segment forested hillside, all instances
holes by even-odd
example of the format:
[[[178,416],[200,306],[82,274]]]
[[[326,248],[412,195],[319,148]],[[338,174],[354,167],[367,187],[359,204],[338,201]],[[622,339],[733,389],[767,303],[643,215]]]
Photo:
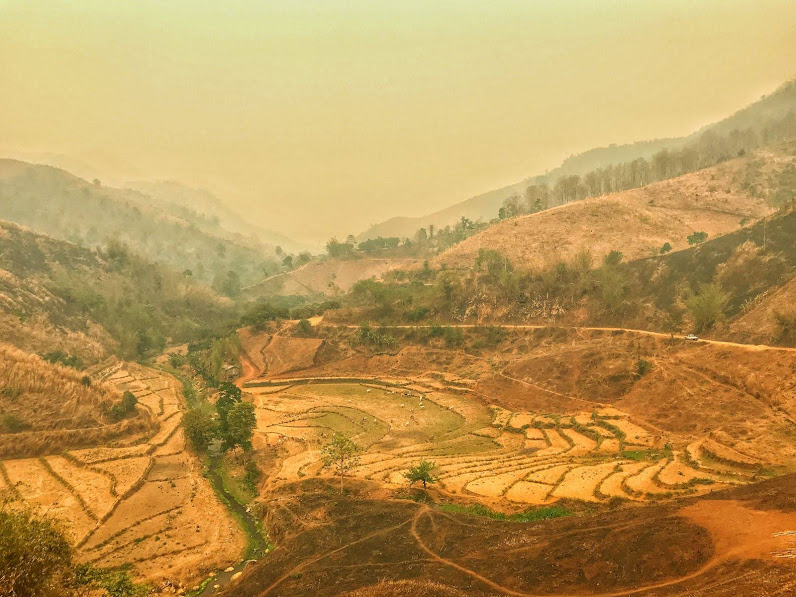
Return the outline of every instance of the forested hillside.
[[[775,215],[715,239],[695,244],[691,248],[627,262],[620,246],[598,259],[586,246],[567,259],[533,270],[513,263],[496,250],[481,249],[469,269],[429,268],[391,273],[385,282],[365,281],[356,284],[337,317],[349,322],[400,323],[412,322],[440,324],[437,334],[455,345],[458,337],[455,329],[444,329],[444,323],[535,323],[549,325],[614,326],[682,333],[691,331],[747,341],[796,344],[796,306],[786,298],[791,296],[796,268],[796,213],[791,202],[782,206]],[[770,302],[783,293],[786,299]],[[734,323],[747,320],[745,327]]]
[[[0,160],[0,218],[27,226],[39,232],[86,247],[104,246],[111,240],[127,244],[136,252],[152,261],[167,265],[173,269],[213,285],[218,291],[231,296],[237,294],[241,285],[258,279],[275,268],[273,248],[252,244],[220,227],[218,222],[204,221],[198,213],[187,211],[179,216],[158,208],[151,199],[135,191],[106,188],[98,181],[90,183],[58,169],[10,160]]]
[[[225,204],[219,197],[206,190],[187,186],[174,181],[135,181],[124,184],[126,188],[137,191],[146,196],[145,201],[163,210],[189,222],[214,235],[230,236],[230,232],[243,236],[246,242],[255,244],[263,249],[266,255],[270,255],[277,246],[289,252],[297,252],[307,249],[304,245],[293,240],[284,235],[272,230],[264,229]]]
[[[127,357],[143,357],[163,349],[168,340],[182,342],[200,338],[226,325],[233,316],[233,307],[229,299],[220,298],[210,288],[188,276],[176,273],[136,255],[127,247],[116,241],[99,250],[84,248],[68,242],[55,240],[6,222],[0,222],[0,335],[6,341],[32,352],[43,354],[55,351],[77,356],[85,363],[93,362],[112,352]]]

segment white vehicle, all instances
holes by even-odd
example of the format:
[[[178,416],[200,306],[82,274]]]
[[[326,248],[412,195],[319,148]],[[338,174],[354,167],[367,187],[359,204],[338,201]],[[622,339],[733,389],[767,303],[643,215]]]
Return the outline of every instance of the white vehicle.
[[[692,333],[685,336],[685,339],[691,341],[697,341],[700,339],[696,335]]]

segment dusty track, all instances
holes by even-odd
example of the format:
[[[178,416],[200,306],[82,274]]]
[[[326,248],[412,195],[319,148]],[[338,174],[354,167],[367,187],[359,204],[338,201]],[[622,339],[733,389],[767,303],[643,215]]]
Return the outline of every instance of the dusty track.
[[[763,557],[772,546],[771,529],[765,529],[760,533],[756,533],[752,541],[736,544],[737,536],[727,537],[728,533],[722,528],[709,528],[719,550],[709,561],[695,571],[681,577],[625,590],[599,593],[590,593],[588,597],[623,597],[675,586],[697,578],[712,570],[721,564],[733,559]],[[422,517],[430,515],[432,511],[428,506],[422,506],[412,518],[411,534],[419,546],[432,560],[454,568],[494,589],[504,594],[519,597],[551,597],[549,593],[531,593],[513,590],[497,583],[477,572],[439,555],[426,545],[419,533],[417,526]],[[689,518],[694,517],[701,523],[711,516],[706,510],[710,510],[714,507],[708,503],[705,509],[703,504],[682,509],[680,513]],[[773,525],[778,529],[777,524],[791,524],[796,521],[796,516],[788,515],[754,512],[767,518],[774,518]],[[736,502],[722,503],[721,513],[734,509],[746,510]],[[577,593],[556,593],[556,597],[583,597],[583,592]],[[724,527],[724,523],[718,525],[714,519],[707,526]]]
[[[561,329],[579,332],[584,331],[622,332],[666,339],[680,339],[676,335],[660,332],[627,328],[605,327],[560,326],[525,324],[445,324],[444,327],[463,329],[476,329],[486,327],[496,327],[502,329],[527,330]],[[767,350],[796,353],[796,348],[775,346],[759,344],[748,344],[701,338],[695,343],[734,347],[749,350],[758,351]],[[388,329],[431,329],[433,325],[386,325],[381,327]],[[347,329],[359,329],[359,325],[340,325]]]

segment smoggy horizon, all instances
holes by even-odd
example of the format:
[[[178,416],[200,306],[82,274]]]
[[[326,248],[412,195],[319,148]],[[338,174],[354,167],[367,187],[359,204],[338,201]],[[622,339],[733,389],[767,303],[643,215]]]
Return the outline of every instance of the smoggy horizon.
[[[557,166],[565,157],[597,146],[684,135],[750,104],[794,77],[796,4],[782,1],[736,2],[652,2],[627,7],[615,2],[492,2],[384,3],[315,0],[298,6],[277,2],[143,2],[119,4],[87,0],[77,6],[54,0],[31,3],[0,0],[0,80],[6,107],[0,120],[1,155],[60,154],[116,183],[137,179],[172,180],[212,191],[264,226],[310,243],[361,231],[371,224],[399,215],[419,216]]]

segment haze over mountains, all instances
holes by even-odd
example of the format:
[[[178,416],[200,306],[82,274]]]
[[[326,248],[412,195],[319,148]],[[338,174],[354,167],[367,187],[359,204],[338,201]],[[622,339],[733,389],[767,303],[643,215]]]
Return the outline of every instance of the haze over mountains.
[[[706,126],[685,137],[644,141],[623,145],[613,145],[595,148],[569,157],[558,167],[546,173],[532,176],[517,183],[481,194],[436,212],[420,217],[407,217],[397,216],[372,226],[357,236],[359,241],[379,237],[412,237],[419,228],[432,225],[438,229],[455,223],[464,217],[474,221],[493,219],[506,198],[515,193],[522,195],[528,185],[546,183],[551,185],[562,176],[582,175],[595,169],[631,161],[640,158],[648,159],[661,150],[674,150],[697,140],[706,133],[724,135],[733,130],[755,129],[760,130],[768,123],[796,113],[796,80],[784,84],[771,94],[720,121]]]
[[[796,3],[783,0],[595,2],[290,0],[227,2],[0,0],[0,539],[0,597],[793,597],[796,593],[796,250]]]

